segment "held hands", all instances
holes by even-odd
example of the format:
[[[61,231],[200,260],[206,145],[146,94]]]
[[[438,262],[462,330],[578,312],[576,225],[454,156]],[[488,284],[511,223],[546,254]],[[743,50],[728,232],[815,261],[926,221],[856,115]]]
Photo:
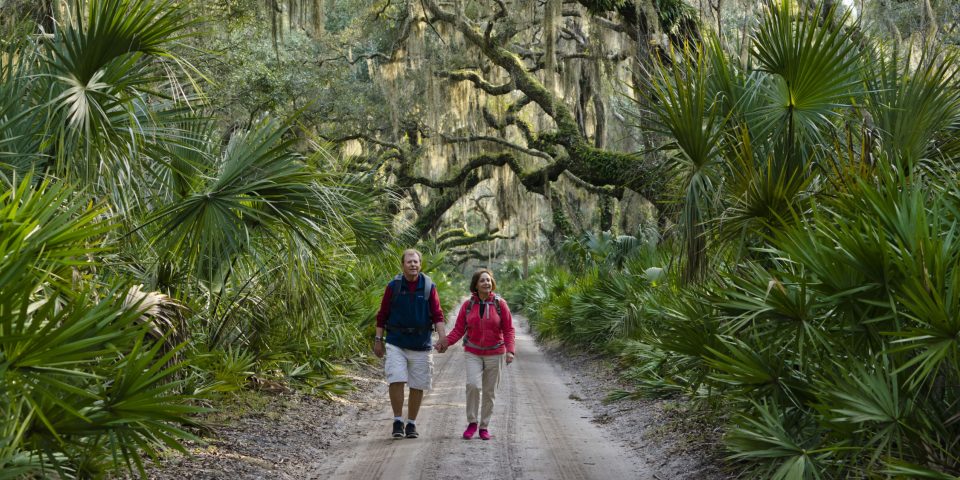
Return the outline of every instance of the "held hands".
[[[445,353],[449,346],[449,344],[446,337],[441,335],[438,339],[437,343],[434,345],[434,349],[439,353]]]

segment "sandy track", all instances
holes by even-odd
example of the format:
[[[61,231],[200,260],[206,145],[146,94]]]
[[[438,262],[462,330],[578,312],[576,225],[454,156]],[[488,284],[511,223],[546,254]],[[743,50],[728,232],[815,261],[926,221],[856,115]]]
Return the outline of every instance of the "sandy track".
[[[547,361],[523,326],[527,323],[519,319],[517,331],[517,362],[505,368],[490,429],[494,437],[489,441],[461,439],[460,434],[465,426],[464,358],[461,346],[451,347],[446,354],[435,354],[434,390],[426,395],[417,421],[420,438],[393,440],[389,434],[392,415],[386,400],[382,409],[362,414],[343,427],[356,433],[353,441],[343,442],[313,465],[311,478],[353,480],[392,479],[463,479],[484,478],[541,480],[548,479],[655,479],[644,462],[616,443],[605,438],[597,425],[590,422],[592,415],[573,399],[565,374]]]

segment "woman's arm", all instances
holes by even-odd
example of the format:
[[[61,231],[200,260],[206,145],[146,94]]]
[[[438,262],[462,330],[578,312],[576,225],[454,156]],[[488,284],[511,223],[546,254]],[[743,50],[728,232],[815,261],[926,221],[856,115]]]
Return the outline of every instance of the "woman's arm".
[[[501,299],[502,306],[501,323],[501,328],[504,340],[504,344],[508,353],[508,362],[512,361],[512,357],[515,353],[515,329],[512,320],[512,315],[506,302],[507,301]]]
[[[466,307],[469,302],[469,300],[460,307],[454,328],[451,331],[446,337],[448,346],[453,345],[464,336],[466,329],[466,314],[467,310]]]

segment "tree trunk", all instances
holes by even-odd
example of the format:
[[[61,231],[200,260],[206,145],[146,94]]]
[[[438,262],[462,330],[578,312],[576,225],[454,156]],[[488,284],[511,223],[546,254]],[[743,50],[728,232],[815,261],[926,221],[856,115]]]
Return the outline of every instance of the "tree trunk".
[[[602,72],[602,60],[599,58],[592,63],[592,79],[594,84],[593,93],[593,101],[595,118],[594,139],[594,146],[599,149],[606,149],[606,107],[603,95]]]
[[[610,196],[604,195],[600,195],[600,231],[612,231],[613,221],[613,200]]]
[[[930,0],[923,0],[922,4],[924,21],[926,27],[924,31],[925,39],[924,37],[925,42],[930,42],[935,41],[937,34],[939,28],[935,12],[931,3]]]
[[[522,278],[526,280],[529,276],[529,268],[528,270],[529,262],[529,234],[525,234],[522,261]]]
[[[547,0],[544,13],[544,44],[545,58],[544,81],[546,87],[549,92],[554,95],[558,94],[556,87],[556,19],[560,11],[560,0]]]
[[[323,0],[313,0],[313,27],[315,39],[321,37],[325,30],[325,13],[323,4]]]

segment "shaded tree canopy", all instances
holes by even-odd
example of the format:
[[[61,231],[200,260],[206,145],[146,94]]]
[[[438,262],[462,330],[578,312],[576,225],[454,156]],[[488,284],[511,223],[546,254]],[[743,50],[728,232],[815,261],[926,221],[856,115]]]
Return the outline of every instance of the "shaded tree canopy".
[[[650,2],[424,2],[385,2],[362,18],[361,39],[370,31],[381,32],[364,50],[355,43],[343,45],[339,61],[365,80],[380,87],[375,98],[364,100],[380,107],[376,113],[353,111],[362,115],[343,122],[319,124],[318,133],[335,143],[358,141],[361,148],[355,167],[380,170],[383,180],[398,193],[392,212],[400,212],[409,203],[409,231],[420,238],[439,231],[453,208],[473,193],[484,195],[483,183],[493,179],[499,225],[518,212],[518,203],[532,201],[522,195],[532,193],[540,197],[551,235],[569,234],[585,223],[611,229],[613,208],[601,208],[605,217],[571,222],[566,218],[579,213],[569,200],[591,195],[600,204],[621,200],[628,191],[655,201],[662,186],[656,157],[637,154],[645,145],[629,118],[630,99],[642,83],[639,73],[651,55],[663,55],[671,42],[698,35],[691,9],[681,3],[659,2],[668,15],[659,15]],[[320,108],[332,108],[319,118],[344,118],[343,104],[333,102]],[[510,202],[503,190],[520,190]]]
[[[191,61],[202,66],[218,84],[208,90],[213,115],[234,129],[248,128],[264,115],[294,116],[303,128],[303,148],[313,139],[338,144],[351,169],[376,172],[377,187],[389,193],[385,209],[397,217],[396,227],[417,237],[448,238],[459,229],[478,241],[501,236],[520,240],[547,239],[595,229],[634,233],[651,214],[669,207],[658,139],[650,136],[644,105],[645,74],[654,59],[670,61],[672,49],[689,39],[698,40],[702,29],[715,32],[729,44],[745,44],[743,35],[759,3],[739,0],[706,4],[676,0],[612,1],[539,1],[287,0],[212,0],[193,6],[207,20],[194,28],[205,33]],[[917,8],[904,7],[904,2],[870,1],[860,5],[861,25],[878,28],[904,42],[932,34],[948,43],[957,41],[956,4],[932,0]],[[10,1],[4,10],[35,19],[42,25],[48,9],[32,2]]]

